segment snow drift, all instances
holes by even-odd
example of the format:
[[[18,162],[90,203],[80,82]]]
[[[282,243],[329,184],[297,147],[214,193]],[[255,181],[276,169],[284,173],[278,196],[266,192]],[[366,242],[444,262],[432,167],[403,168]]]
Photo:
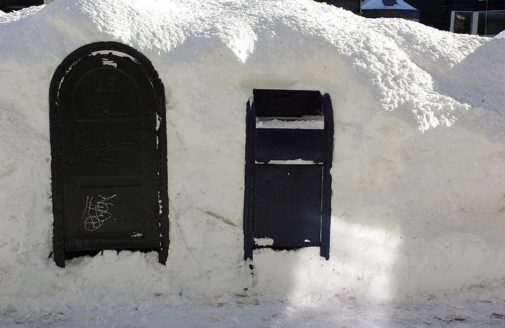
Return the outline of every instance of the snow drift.
[[[343,10],[305,0],[209,1],[60,0],[50,4],[0,16],[0,311],[22,309],[55,311],[70,303],[92,306],[152,298],[190,296],[208,300],[234,295],[260,299],[322,299],[340,295],[385,299],[449,292],[477,284],[488,285],[505,277],[505,56],[505,40],[451,34],[411,22],[394,19],[367,20]],[[150,58],[166,89],[170,218],[170,247],[167,266],[158,265],[156,254],[105,251],[99,256],[73,259],[64,270],[56,267],[50,258],[52,229],[48,88],[55,69],[68,54],[83,45],[98,41],[117,41],[130,45]],[[245,140],[245,105],[254,88],[311,89],[331,94],[335,121],[335,146],[332,172],[333,180],[331,248],[329,262],[319,257],[318,250],[309,248],[294,252],[256,251],[253,270],[243,259],[242,223]]]

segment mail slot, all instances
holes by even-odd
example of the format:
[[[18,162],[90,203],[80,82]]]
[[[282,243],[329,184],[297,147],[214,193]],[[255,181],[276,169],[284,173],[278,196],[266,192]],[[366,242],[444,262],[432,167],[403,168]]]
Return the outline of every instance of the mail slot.
[[[323,95],[317,91],[272,90],[257,89],[253,91],[253,101],[247,103],[246,127],[246,150],[244,212],[244,259],[253,259],[253,249],[266,247],[276,249],[295,249],[303,247],[319,247],[321,256],[329,259],[331,203],[331,174],[334,130],[331,100],[328,94]]]
[[[149,60],[131,47],[116,42],[99,42],[82,47],[69,55],[56,70],[51,83],[50,94],[50,123],[52,163],[52,191],[54,222],[53,237],[53,252],[56,265],[65,266],[65,259],[84,254],[92,254],[102,250],[126,250],[158,251],[160,262],[166,262],[168,245],[168,207],[166,161],[166,133],[164,88]]]

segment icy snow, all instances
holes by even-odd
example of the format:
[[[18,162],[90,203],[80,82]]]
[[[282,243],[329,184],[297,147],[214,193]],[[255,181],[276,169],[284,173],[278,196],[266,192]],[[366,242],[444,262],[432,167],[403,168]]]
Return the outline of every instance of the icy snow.
[[[64,0],[0,16],[0,237],[0,318],[39,325],[40,318],[72,327],[72,315],[95,319],[98,325],[111,326],[105,318],[110,312],[129,313],[139,306],[139,320],[150,317],[149,307],[162,311],[174,304],[174,310],[157,318],[170,321],[168,314],[187,320],[177,309],[185,304],[207,303],[211,308],[199,307],[195,319],[214,321],[216,315],[233,313],[243,301],[245,313],[254,313],[254,303],[260,304],[259,312],[271,316],[295,306],[307,317],[291,320],[280,316],[265,323],[277,327],[301,325],[319,310],[331,322],[339,322],[339,300],[356,300],[382,317],[368,316],[359,304],[357,311],[376,324],[360,321],[362,327],[395,327],[387,322],[421,305],[425,314],[408,318],[438,326],[473,323],[473,327],[502,322],[505,267],[505,88],[505,41],[450,33],[402,20],[364,19],[344,10],[306,0],[207,0],[139,1],[129,0]],[[109,40],[127,43],[149,57],[165,85],[167,108],[168,171],[170,210],[170,248],[167,266],[157,264],[157,254],[105,251],[101,255],[70,260],[64,270],[56,267],[51,259],[52,213],[50,187],[50,163],[48,91],[52,75],[65,56],[86,43]],[[252,263],[243,262],[242,216],[244,179],[245,105],[254,88],[307,89],[330,93],[334,107],[335,145],[332,173],[333,179],[331,249],[329,262],[319,257],[318,248],[287,251],[257,250]],[[460,312],[467,313],[477,303],[483,320],[451,321]],[[446,305],[438,319],[430,316],[429,298]],[[238,318],[221,326],[247,326]],[[341,325],[355,326],[355,318]],[[469,303],[457,297],[468,294]]]

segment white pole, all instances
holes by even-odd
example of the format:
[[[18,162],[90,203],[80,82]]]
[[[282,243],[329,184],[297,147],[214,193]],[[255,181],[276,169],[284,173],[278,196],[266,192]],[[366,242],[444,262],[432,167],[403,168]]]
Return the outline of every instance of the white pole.
[[[478,34],[478,27],[479,13],[478,11],[474,11],[472,14],[472,21],[471,30],[471,34]]]
[[[453,11],[455,10],[451,11],[451,16],[450,27],[450,31],[453,32],[454,32],[454,28],[455,16],[455,11]]]

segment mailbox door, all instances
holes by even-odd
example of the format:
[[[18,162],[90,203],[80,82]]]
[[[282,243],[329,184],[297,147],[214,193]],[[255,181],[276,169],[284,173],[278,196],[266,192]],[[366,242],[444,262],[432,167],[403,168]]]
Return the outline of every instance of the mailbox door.
[[[102,56],[90,58],[80,63],[69,72],[61,87],[64,124],[63,159],[65,228],[65,247],[67,251],[97,250],[107,248],[154,248],[158,246],[156,170],[156,119],[152,87],[139,66],[128,58],[111,56],[109,63],[105,64]]]
[[[254,238],[268,238],[274,240],[271,246],[286,248],[293,247],[320,246],[321,222],[322,165],[256,165],[255,174]]]

